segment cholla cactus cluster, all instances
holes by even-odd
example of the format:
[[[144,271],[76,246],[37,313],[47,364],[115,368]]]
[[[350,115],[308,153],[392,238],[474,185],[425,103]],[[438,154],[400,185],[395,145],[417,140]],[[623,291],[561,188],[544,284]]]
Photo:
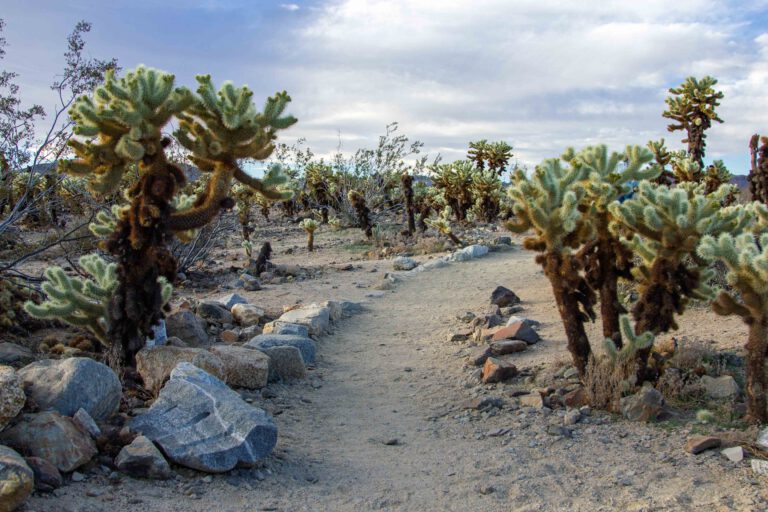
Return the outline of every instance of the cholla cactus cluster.
[[[455,235],[452,228],[450,219],[452,212],[450,207],[446,206],[438,217],[434,219],[425,219],[425,223],[436,230],[441,234],[449,238],[455,245],[460,247],[463,246],[463,242]]]

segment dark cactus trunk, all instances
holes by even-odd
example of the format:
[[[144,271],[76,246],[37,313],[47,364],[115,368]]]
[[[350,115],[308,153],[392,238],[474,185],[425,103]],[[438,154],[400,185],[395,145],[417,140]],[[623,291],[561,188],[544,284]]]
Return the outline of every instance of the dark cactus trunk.
[[[768,391],[765,369],[766,352],[768,347],[768,321],[764,315],[757,319],[750,319],[748,342],[746,346],[746,387],[747,409],[747,420],[752,423],[762,424],[768,422],[768,415],[766,395]]]
[[[401,176],[401,182],[403,187],[403,191],[407,224],[407,230],[408,236],[412,236],[415,232],[415,216],[413,184],[413,177],[406,173]]]

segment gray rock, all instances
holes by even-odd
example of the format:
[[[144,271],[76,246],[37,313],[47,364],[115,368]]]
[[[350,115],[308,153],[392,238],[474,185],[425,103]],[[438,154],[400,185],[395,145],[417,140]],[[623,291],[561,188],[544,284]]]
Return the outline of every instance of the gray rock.
[[[5,342],[0,342],[0,365],[7,365],[15,367],[18,367],[26,365],[35,361],[36,357],[30,349],[13,343]]]
[[[284,334],[308,337],[309,335],[309,329],[304,325],[284,322],[282,321],[276,320],[265,325],[263,334]]]
[[[0,445],[0,512],[11,512],[21,505],[29,496],[32,492],[34,488],[34,474],[32,470],[21,456],[16,452],[10,448]]]
[[[0,431],[15,417],[20,413],[26,401],[26,396],[23,390],[21,380],[13,368],[9,366],[0,366]]]
[[[740,391],[739,386],[731,375],[725,375],[717,377],[712,377],[705,375],[701,377],[700,381],[704,388],[707,395],[712,398],[716,398],[720,399],[737,397]]]
[[[487,345],[481,345],[483,346],[474,347],[471,351],[469,357],[470,361],[473,365],[478,366],[484,365],[487,359],[492,356],[491,347]]]
[[[525,341],[519,340],[503,340],[494,342],[490,345],[491,351],[495,356],[510,354],[525,351],[529,345]]]
[[[73,416],[81,407],[97,421],[104,421],[117,412],[122,395],[122,386],[117,376],[111,368],[90,358],[76,357],[60,360],[45,360],[30,364],[18,372],[29,398],[43,410],[52,409],[66,416]]]
[[[75,424],[90,435],[94,439],[98,438],[101,434],[101,430],[95,421],[85,409],[80,408],[73,417]]]
[[[258,291],[262,289],[260,280],[248,274],[243,274],[240,279],[242,288],[246,291]]]
[[[517,316],[510,316],[506,324],[508,326],[517,323],[521,323],[527,327],[536,330],[540,328],[541,324],[539,321],[533,320],[525,317]]]
[[[292,346],[298,348],[301,353],[304,363],[308,365],[315,365],[316,348],[316,344],[311,338],[293,335],[262,334],[253,338],[244,346],[261,350],[277,346]]]
[[[472,245],[456,251],[450,257],[452,261],[466,261],[477,258],[483,257],[489,253],[489,247],[482,245]]]
[[[43,492],[50,492],[60,487],[63,483],[63,479],[61,474],[57,468],[50,462],[40,457],[25,457],[25,461],[32,470],[34,474],[34,486],[36,491]]]
[[[267,386],[269,370],[269,357],[264,353],[255,349],[238,346],[217,345],[208,349],[224,362],[227,385],[251,389],[260,389]]]
[[[424,271],[428,271],[445,267],[449,265],[449,258],[444,257],[427,261],[415,268],[411,272],[415,273],[419,273]]]
[[[519,304],[521,301],[519,297],[512,291],[505,287],[501,286],[497,286],[494,290],[491,295],[491,303],[500,307],[506,307]]]
[[[330,329],[330,312],[328,308],[320,306],[309,306],[289,311],[283,314],[278,320],[289,323],[295,323],[307,326],[311,335],[324,335]]]
[[[724,449],[721,452],[722,455],[732,462],[736,463],[741,462],[744,458],[744,449],[740,446],[736,446]]]
[[[223,305],[224,308],[231,311],[232,307],[237,304],[248,304],[248,300],[236,293],[232,293],[219,298],[216,301]]]
[[[350,317],[360,313],[364,312],[364,306],[361,304],[353,301],[341,300],[343,301],[338,301],[341,307],[342,311],[342,315],[345,317]]]
[[[122,448],[115,460],[115,464],[118,469],[128,475],[137,478],[162,479],[167,479],[174,476],[170,466],[161,453],[150,439],[142,435],[135,438],[132,443]]]
[[[400,256],[393,259],[393,266],[394,270],[399,271],[408,271],[416,268],[419,264],[417,261],[408,257]]]
[[[181,310],[170,315],[166,319],[166,328],[168,337],[175,337],[179,338],[191,347],[204,347],[210,344],[208,335],[206,331],[207,325],[204,319],[197,316],[190,310]]]
[[[26,456],[39,457],[47,460],[57,467],[60,472],[70,472],[87,463],[97,452],[95,444],[89,435],[78,428],[72,419],[53,411],[48,411],[39,413],[22,415],[21,420],[10,428],[0,434],[0,441],[17,450]]]
[[[267,413],[246,403],[223,382],[189,363],[180,363],[173,371],[170,379],[148,412],[133,419],[130,427],[158,444],[167,457],[178,464],[205,472],[218,473],[227,471],[238,465],[252,465],[270,453],[277,442],[277,427]]]
[[[574,425],[580,421],[582,416],[578,409],[572,409],[567,411],[563,419],[563,424],[566,426]]]
[[[664,399],[660,392],[651,386],[644,386],[641,390],[634,394],[623,398],[620,401],[621,410],[625,418],[631,421],[641,421],[643,422],[656,419],[663,409],[664,403]]]
[[[341,303],[337,301],[331,300],[326,300],[318,306],[327,308],[329,311],[329,317],[331,322],[336,322],[340,320],[344,315],[344,311]]]
[[[307,376],[307,370],[300,352],[298,348],[291,346],[277,346],[264,349],[263,352],[269,356],[269,381],[272,382],[282,380],[305,379]]]
[[[226,379],[226,373],[223,361],[214,354],[201,348],[186,348],[170,346],[144,348],[136,354],[137,370],[144,382],[145,387],[154,394],[158,393],[171,374],[174,368],[181,362],[188,362],[221,379]]]
[[[512,245],[512,241],[511,237],[505,236],[499,236],[494,239],[494,244],[497,245],[503,245],[510,246]]]
[[[246,327],[258,324],[260,320],[265,314],[265,310],[254,305],[246,304],[235,304],[231,309],[231,313],[234,320],[239,324]]]
[[[217,301],[204,301],[199,303],[196,309],[196,314],[208,322],[221,325],[222,324],[233,323],[233,317],[229,310]]]
[[[765,450],[768,450],[768,427],[762,429],[757,438],[756,443],[758,446]]]

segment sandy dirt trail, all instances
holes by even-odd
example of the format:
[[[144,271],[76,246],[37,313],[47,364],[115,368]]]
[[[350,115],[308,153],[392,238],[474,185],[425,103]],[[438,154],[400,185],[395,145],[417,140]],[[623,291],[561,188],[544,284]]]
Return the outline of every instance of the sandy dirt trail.
[[[688,430],[628,423],[604,414],[595,414],[574,427],[573,439],[546,433],[549,426],[563,424],[558,414],[516,408],[510,385],[484,386],[466,384],[469,371],[463,367],[467,346],[445,341],[458,313],[483,307],[495,285],[507,285],[523,298],[526,316],[541,320],[543,341],[518,357],[520,368],[564,357],[564,340],[548,285],[528,252],[514,251],[423,273],[404,281],[380,298],[370,299],[366,313],[341,321],[335,333],[319,340],[319,362],[308,382],[272,387],[270,398],[254,401],[275,415],[281,433],[277,449],[262,468],[209,477],[184,471],[176,481],[146,482],[125,478],[115,486],[99,475],[61,489],[56,497],[31,499],[25,510],[90,511],[110,510],[163,511],[339,511],[390,510],[396,511],[673,510],[760,510],[768,506],[764,493],[765,483],[754,478],[745,463],[737,466],[724,460],[717,451],[695,457],[682,451]],[[510,406],[490,412],[462,411],[461,402],[482,395],[501,396]],[[715,329],[742,329],[738,323],[719,322]],[[498,428],[511,429],[501,436],[488,435]]]

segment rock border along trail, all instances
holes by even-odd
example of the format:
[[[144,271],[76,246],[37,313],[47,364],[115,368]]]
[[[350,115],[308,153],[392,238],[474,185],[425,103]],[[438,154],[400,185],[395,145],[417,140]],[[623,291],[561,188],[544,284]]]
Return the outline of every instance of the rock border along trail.
[[[725,462],[717,450],[693,457],[682,450],[688,432],[616,420],[597,412],[572,427],[571,436],[551,435],[547,427],[563,424],[562,414],[518,406],[510,392],[514,386],[469,384],[465,362],[468,346],[445,341],[458,313],[484,307],[496,285],[506,285],[522,297],[525,315],[542,321],[542,341],[519,355],[518,367],[529,367],[564,356],[564,337],[547,284],[529,253],[516,251],[492,254],[482,259],[409,275],[380,298],[372,299],[364,313],[339,322],[335,334],[320,338],[317,365],[306,382],[271,386],[267,398],[256,397],[253,402],[273,414],[280,430],[277,448],[262,467],[206,477],[198,473],[182,471],[176,481],[144,481],[125,478],[117,485],[88,482],[63,487],[56,498],[32,498],[24,510],[251,511],[473,510],[494,511],[575,510],[753,510],[767,506],[760,487],[746,467]],[[503,407],[484,411],[464,410],[461,403],[484,395],[502,398]]]

